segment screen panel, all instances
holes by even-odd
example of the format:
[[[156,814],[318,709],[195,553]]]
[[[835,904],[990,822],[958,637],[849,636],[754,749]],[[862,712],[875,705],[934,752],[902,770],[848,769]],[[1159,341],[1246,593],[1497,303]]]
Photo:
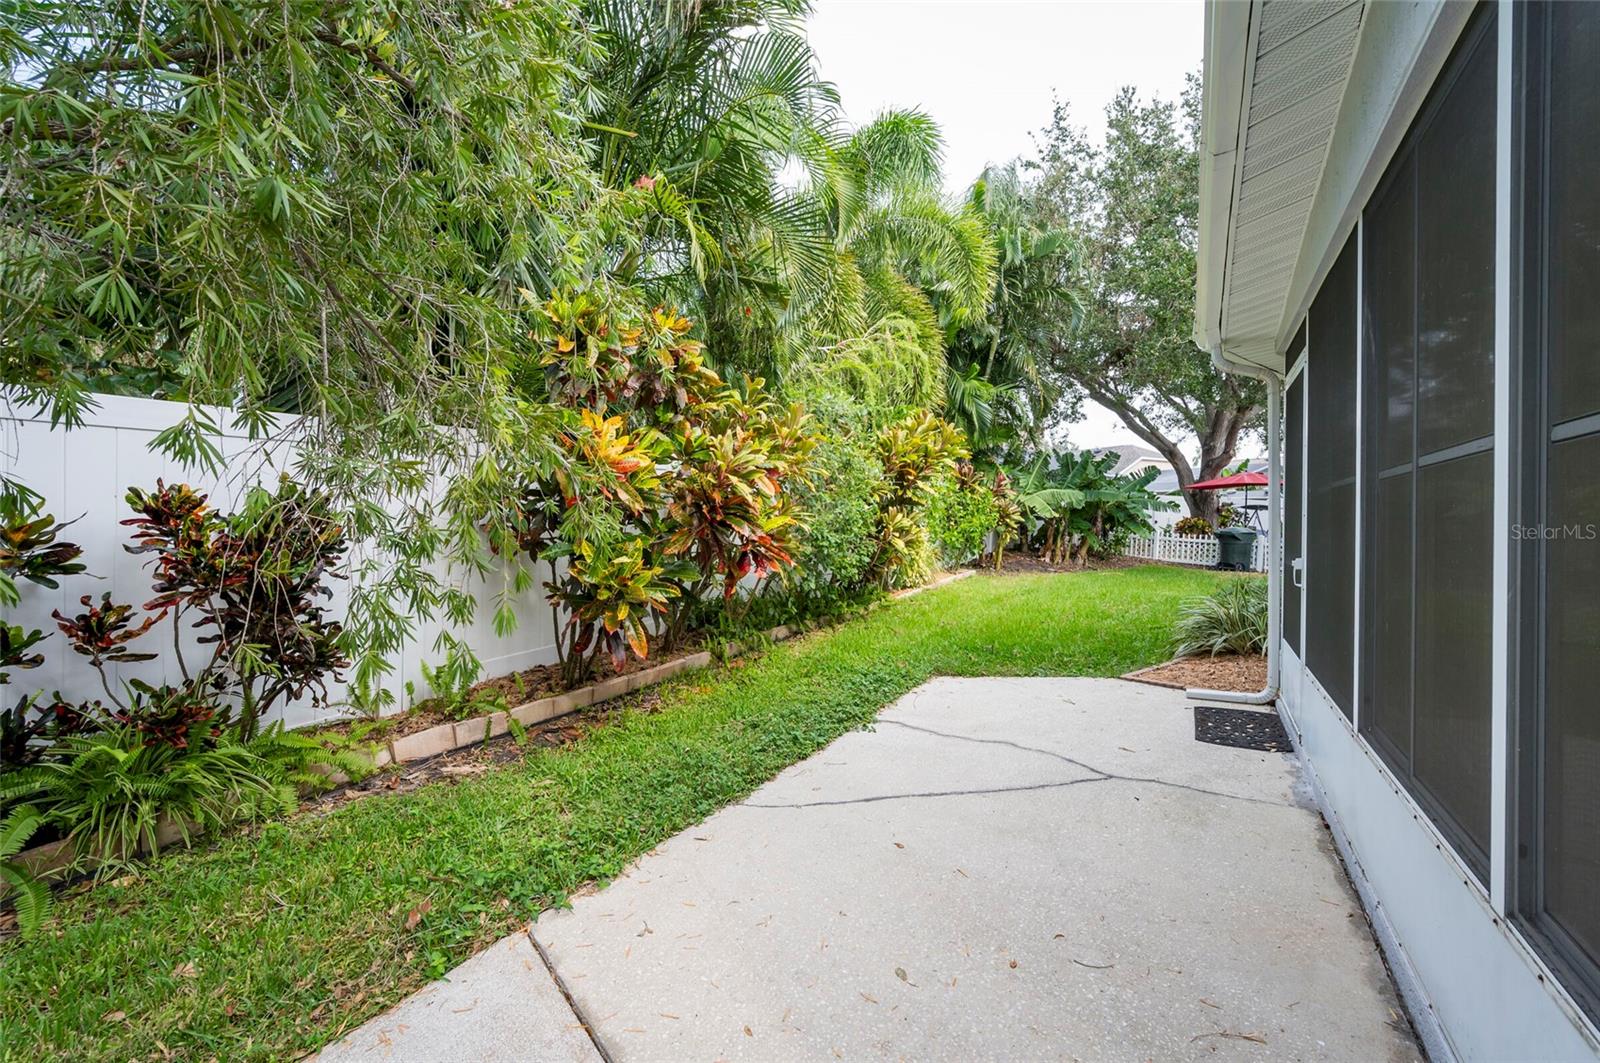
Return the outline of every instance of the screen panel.
[[[1476,876],[1485,880],[1488,868],[1493,620],[1494,165],[1495,109],[1494,8],[1485,5],[1473,19],[1363,214],[1363,356],[1365,360],[1364,483],[1361,731]]]
[[[1412,771],[1472,844],[1462,855],[1486,874],[1489,836],[1492,621],[1493,469],[1492,452],[1485,452],[1421,467],[1416,477],[1415,615],[1416,619]]]
[[[1284,638],[1299,656],[1302,652],[1301,633],[1301,589],[1295,583],[1293,563],[1301,554],[1301,513],[1303,482],[1303,423],[1304,375],[1302,374],[1286,389],[1285,408],[1285,462],[1283,579],[1284,593]]]
[[[1600,5],[1570,4],[1518,7],[1525,109],[1526,151],[1521,160],[1523,342],[1516,376],[1526,390],[1516,463],[1521,508],[1513,527],[1517,554],[1519,651],[1514,663],[1517,785],[1515,911],[1529,940],[1592,1020],[1600,1021],[1600,682],[1600,438],[1600,299],[1600,206],[1593,191],[1600,179]]]
[[[1413,644],[1412,557],[1413,538],[1412,473],[1408,470],[1379,478],[1373,497],[1369,564],[1375,578],[1369,581],[1363,600],[1369,622],[1368,683],[1369,695],[1362,700],[1362,733],[1378,736],[1387,743],[1401,769],[1409,769],[1411,751],[1412,663]]]
[[[1600,794],[1600,542],[1594,537],[1600,524],[1600,433],[1552,445],[1548,461],[1549,526],[1562,532],[1546,545],[1547,629],[1544,662],[1547,685],[1543,753],[1545,910],[1596,962],[1600,962]]]
[[[1443,450],[1493,433],[1493,398],[1495,194],[1495,52],[1491,41],[1481,40],[1470,49],[1455,81],[1443,97],[1416,146],[1416,183],[1426,194],[1417,196],[1417,449],[1421,454]]]
[[[1353,716],[1355,560],[1354,539],[1356,393],[1357,241],[1353,233],[1314,298],[1308,317],[1307,482],[1305,593],[1306,597],[1305,664],[1345,716]]]
[[[1592,4],[1557,5],[1550,13],[1552,23],[1548,94],[1560,104],[1548,110],[1547,216],[1549,220],[1548,305],[1550,396],[1553,420],[1558,423],[1600,411],[1600,239],[1600,197],[1594,192],[1600,173],[1600,79],[1595,70],[1600,61],[1600,11]]]

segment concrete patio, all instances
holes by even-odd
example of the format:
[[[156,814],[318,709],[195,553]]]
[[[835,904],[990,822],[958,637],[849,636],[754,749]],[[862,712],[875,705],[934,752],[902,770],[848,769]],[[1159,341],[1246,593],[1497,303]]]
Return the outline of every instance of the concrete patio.
[[[875,730],[848,734],[751,795],[656,849],[617,881],[541,918],[529,931],[503,942],[323,1053],[323,1060],[599,1059],[630,1060],[800,1059],[1405,1060],[1420,1058],[1387,974],[1325,829],[1301,789],[1293,757],[1195,743],[1191,711],[1180,693],[1117,679],[935,679],[884,711]]]

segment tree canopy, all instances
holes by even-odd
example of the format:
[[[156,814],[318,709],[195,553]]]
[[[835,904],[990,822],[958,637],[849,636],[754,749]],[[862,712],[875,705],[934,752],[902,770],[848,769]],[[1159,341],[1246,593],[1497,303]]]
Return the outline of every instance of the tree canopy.
[[[1095,145],[1060,102],[1039,140],[1040,153],[1031,190],[1040,218],[1078,233],[1081,244],[1084,303],[1081,327],[1054,331],[1049,370],[1066,400],[1053,411],[1057,420],[1074,420],[1085,397],[1107,407],[1174,467],[1181,485],[1218,475],[1234,457],[1242,432],[1258,423],[1265,397],[1259,381],[1218,373],[1191,339],[1198,230],[1198,157],[1199,83],[1193,75],[1181,100],[1141,102],[1132,88],[1125,88],[1107,105],[1104,145]],[[1215,499],[1207,493],[1186,493],[1196,515],[1214,516]],[[1189,433],[1199,440],[1199,464],[1193,463],[1180,444]]]

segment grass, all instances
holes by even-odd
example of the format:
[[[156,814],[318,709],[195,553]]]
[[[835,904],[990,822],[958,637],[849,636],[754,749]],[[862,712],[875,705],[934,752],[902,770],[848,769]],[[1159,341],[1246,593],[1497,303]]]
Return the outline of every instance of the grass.
[[[374,797],[223,838],[206,848],[172,853],[125,878],[64,898],[42,936],[0,948],[0,1025],[5,1059],[292,1058],[334,1039],[590,881],[610,878],[638,855],[873,717],[880,708],[934,675],[1116,675],[1163,659],[1180,599],[1210,591],[1219,578],[1199,570],[1146,567],[1066,575],[980,576],[898,602],[828,632],[780,646],[742,666],[686,678],[664,688],[659,712],[629,713],[570,747],[532,752],[517,765],[391,797]]]

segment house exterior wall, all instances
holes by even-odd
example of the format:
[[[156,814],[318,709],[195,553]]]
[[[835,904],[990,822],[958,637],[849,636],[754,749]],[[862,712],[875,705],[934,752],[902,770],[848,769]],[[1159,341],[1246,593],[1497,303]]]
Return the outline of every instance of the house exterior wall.
[[[1347,673],[1318,674],[1332,665],[1303,662],[1305,648],[1329,620],[1314,591],[1286,597],[1299,604],[1298,645],[1286,637],[1277,647],[1283,665],[1279,706],[1432,1059],[1478,1060],[1600,1060],[1593,973],[1560,957],[1529,904],[1529,773],[1545,770],[1532,747],[1541,706],[1518,648],[1543,621],[1528,612],[1533,588],[1517,576],[1529,554],[1510,532],[1531,510],[1523,501],[1530,446],[1549,442],[1534,340],[1526,331],[1522,260],[1530,245],[1518,227],[1539,210],[1538,191],[1523,175],[1525,69],[1539,17],[1504,1],[1482,5],[1372,4],[1296,272],[1304,286],[1297,313],[1285,326],[1284,346],[1316,306],[1334,262],[1348,246],[1363,247],[1365,215],[1395,159],[1409,150],[1412,123],[1426,121],[1425,103],[1442,76],[1455,77],[1451,51],[1486,24],[1495,72],[1492,124],[1494,209],[1458,218],[1461,225],[1486,227],[1493,246],[1493,378],[1473,387],[1492,408],[1492,437],[1437,449],[1413,446],[1410,475],[1469,459],[1492,503],[1484,525],[1482,572],[1474,559],[1470,594],[1491,618],[1481,649],[1472,641],[1455,648],[1457,667],[1434,667],[1436,691],[1466,676],[1486,715],[1471,717],[1488,730],[1480,786],[1487,791],[1488,828],[1479,852],[1417,777],[1397,768],[1397,753],[1374,738],[1375,719],[1392,707],[1374,698],[1373,655],[1394,648],[1379,642],[1377,609],[1390,588],[1373,577],[1377,544],[1372,528],[1381,457],[1367,452],[1387,398],[1380,379],[1367,379],[1374,356],[1366,293],[1374,284],[1397,283],[1373,260],[1359,264],[1355,455],[1355,540],[1338,566],[1310,550],[1311,528],[1285,545],[1290,559],[1302,558],[1309,585],[1332,570],[1353,581],[1355,654]],[[1286,410],[1289,437],[1309,447],[1308,412],[1318,409],[1317,351],[1300,358],[1289,350],[1285,368],[1299,407]],[[1302,514],[1318,483],[1289,483],[1284,505]],[[1437,548],[1447,536],[1419,543],[1414,561],[1441,572]],[[1593,428],[1568,423],[1551,438],[1571,438]],[[1600,905],[1600,881],[1595,881],[1588,902]],[[1305,449],[1299,467],[1318,475]],[[1600,714],[1600,692],[1589,711]],[[1408,650],[1405,667],[1419,667]]]

